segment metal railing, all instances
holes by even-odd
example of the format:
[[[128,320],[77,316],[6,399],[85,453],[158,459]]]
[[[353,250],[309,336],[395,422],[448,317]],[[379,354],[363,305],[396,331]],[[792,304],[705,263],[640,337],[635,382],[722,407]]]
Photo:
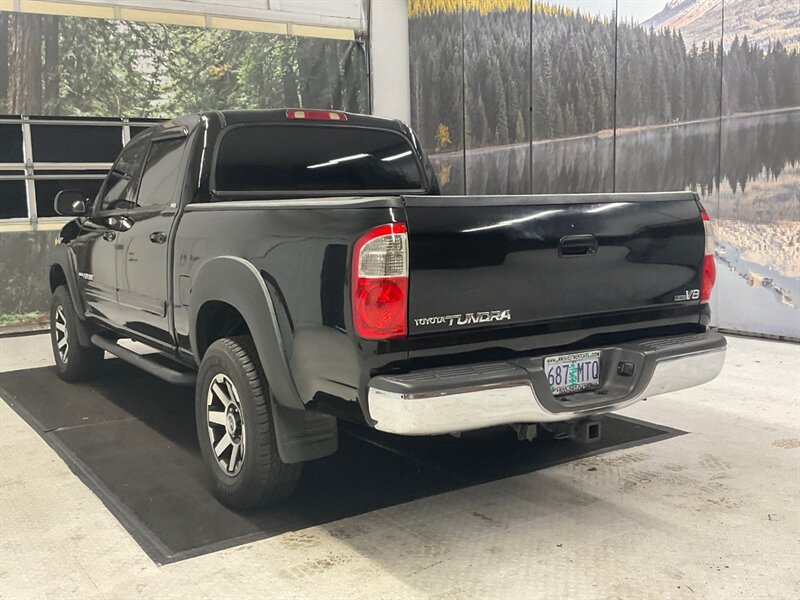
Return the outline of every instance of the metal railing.
[[[36,181],[60,180],[103,181],[117,154],[108,157],[108,162],[48,162],[36,160],[37,150],[41,156],[44,152],[41,141],[38,148],[34,146],[31,126],[87,127],[114,127],[120,130],[120,146],[117,152],[128,143],[131,137],[131,127],[149,127],[161,120],[157,119],[132,119],[125,118],[101,120],[89,117],[50,117],[22,116],[0,116],[0,126],[17,125],[21,128],[21,150],[22,162],[0,162],[0,181],[15,181],[24,182],[27,211],[27,217],[18,217],[0,218],[0,224],[10,223],[29,224],[34,230],[40,221],[64,221],[63,217],[39,216],[37,206]],[[76,138],[75,143],[80,144],[81,140]],[[8,200],[0,197],[0,203]],[[0,214],[4,212],[0,206]],[[12,146],[5,149],[13,150]]]

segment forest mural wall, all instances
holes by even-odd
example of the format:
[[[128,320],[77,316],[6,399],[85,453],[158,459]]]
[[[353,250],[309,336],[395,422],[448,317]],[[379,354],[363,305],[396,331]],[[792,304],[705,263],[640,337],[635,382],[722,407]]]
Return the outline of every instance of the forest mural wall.
[[[715,219],[717,228],[718,286],[713,302],[715,323],[724,328],[796,338],[800,337],[800,37],[800,8],[794,0],[772,0],[761,12],[748,0],[708,0],[699,6],[694,0],[671,0],[663,4],[630,0],[409,0],[409,14],[412,123],[430,153],[446,193],[557,193],[694,189]]]
[[[77,115],[143,117],[168,117],[202,110],[294,106],[310,106],[366,112],[368,106],[365,52],[363,42],[299,37],[259,32],[238,31],[116,20],[0,12],[0,113],[38,115]]]

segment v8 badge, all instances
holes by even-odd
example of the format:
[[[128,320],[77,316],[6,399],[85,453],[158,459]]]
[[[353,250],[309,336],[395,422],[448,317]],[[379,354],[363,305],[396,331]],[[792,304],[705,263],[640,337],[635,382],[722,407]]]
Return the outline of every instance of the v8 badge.
[[[674,301],[676,302],[696,300],[700,300],[700,289],[691,289],[689,290],[685,290],[683,294],[681,294],[674,296]]]

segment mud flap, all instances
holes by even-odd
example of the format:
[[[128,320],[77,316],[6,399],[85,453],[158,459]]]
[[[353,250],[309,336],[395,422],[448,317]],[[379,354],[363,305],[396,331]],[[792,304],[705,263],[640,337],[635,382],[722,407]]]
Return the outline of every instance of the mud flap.
[[[273,401],[271,405],[278,449],[281,460],[285,463],[297,463],[324,457],[335,453],[338,447],[338,430],[336,418],[325,414],[288,408]]]

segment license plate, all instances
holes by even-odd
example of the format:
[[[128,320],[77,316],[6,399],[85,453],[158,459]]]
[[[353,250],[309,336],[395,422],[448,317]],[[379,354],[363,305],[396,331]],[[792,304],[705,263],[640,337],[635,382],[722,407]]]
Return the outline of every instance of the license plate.
[[[577,392],[599,387],[600,363],[601,351],[589,351],[545,358],[545,372],[553,395],[560,395]]]

